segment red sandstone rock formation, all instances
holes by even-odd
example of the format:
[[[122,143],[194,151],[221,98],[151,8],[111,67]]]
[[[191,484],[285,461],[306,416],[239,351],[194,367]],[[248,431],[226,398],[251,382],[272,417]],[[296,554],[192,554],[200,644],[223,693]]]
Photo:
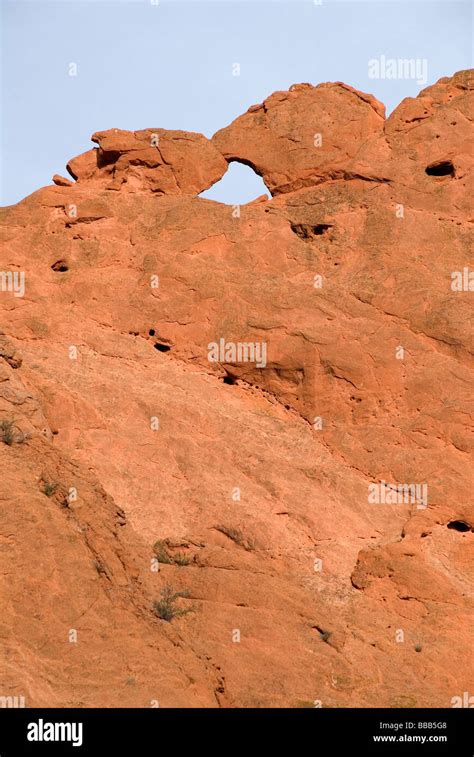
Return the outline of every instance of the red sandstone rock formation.
[[[343,84],[299,85],[272,95],[212,137],[159,129],[97,132],[95,148],[68,162],[75,184],[63,177],[2,212],[2,266],[0,364],[1,477],[0,554],[2,593],[0,695],[24,695],[29,706],[159,706],[246,707],[275,706],[450,707],[452,698],[472,689],[471,645],[473,540],[472,305],[474,295],[469,175],[472,158],[472,73],[463,71],[405,100],[386,121],[381,103]],[[232,159],[248,164],[261,174],[273,198],[235,208],[196,196],[221,177]],[[208,361],[210,343],[266,346],[266,362]],[[166,584],[190,594],[176,605],[193,611],[165,622],[152,609]],[[414,502],[376,503],[369,497],[375,483],[388,501],[398,486],[427,485],[428,501],[416,489]]]

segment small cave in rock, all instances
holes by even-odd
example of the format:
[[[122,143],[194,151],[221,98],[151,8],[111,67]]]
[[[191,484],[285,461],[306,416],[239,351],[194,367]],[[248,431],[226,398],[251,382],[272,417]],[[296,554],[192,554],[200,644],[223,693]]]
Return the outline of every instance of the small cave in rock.
[[[471,530],[472,530],[470,525],[464,521],[460,520],[453,520],[455,521],[451,521],[447,524],[447,528],[450,529],[455,530],[459,532],[467,532]]]
[[[314,225],[306,224],[299,224],[291,223],[291,228],[294,233],[298,236],[305,241],[310,241],[317,236],[321,236],[331,229],[332,225],[323,223]]]
[[[452,162],[448,160],[444,161],[440,161],[432,164],[425,169],[425,173],[429,176],[440,177],[448,176],[453,177],[455,176],[455,170],[454,166]]]
[[[150,328],[148,332],[149,336],[155,336],[155,330],[156,329]]]
[[[69,269],[68,265],[65,260],[57,260],[51,267],[52,270],[56,272],[67,272]]]
[[[167,352],[171,350],[171,346],[167,344],[160,342],[155,342],[154,347],[157,351],[162,352]]]

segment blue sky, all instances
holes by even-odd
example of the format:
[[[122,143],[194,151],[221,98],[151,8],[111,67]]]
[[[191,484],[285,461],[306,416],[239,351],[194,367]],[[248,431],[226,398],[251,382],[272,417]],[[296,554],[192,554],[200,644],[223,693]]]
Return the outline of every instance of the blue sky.
[[[389,112],[406,96],[415,96],[425,85],[412,80],[369,79],[368,60],[381,57],[427,59],[427,85],[460,69],[471,67],[472,8],[470,2],[415,0],[347,2],[328,0],[316,5],[313,0],[217,0],[212,1],[152,0],[2,0],[2,63],[1,204],[11,204],[50,182],[53,172],[66,175],[65,162],[93,146],[89,139],[93,132],[114,127],[133,130],[152,127],[197,131],[209,136],[274,91],[288,88],[292,83],[342,80],[381,99]],[[262,193],[264,186],[248,167],[232,164],[226,177],[205,194],[228,203],[243,203]],[[240,63],[240,76],[233,76],[233,63]],[[77,65],[77,76],[69,76],[71,62]]]

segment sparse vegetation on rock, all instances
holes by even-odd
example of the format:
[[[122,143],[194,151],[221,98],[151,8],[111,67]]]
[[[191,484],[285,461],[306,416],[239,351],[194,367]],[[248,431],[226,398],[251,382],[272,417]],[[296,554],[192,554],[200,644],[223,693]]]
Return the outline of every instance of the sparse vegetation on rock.
[[[167,584],[161,591],[161,598],[153,603],[153,608],[156,615],[161,619],[170,622],[174,618],[182,616],[193,611],[193,607],[183,608],[178,606],[176,602],[180,599],[189,597],[189,592],[185,590],[175,591],[173,587]]]
[[[154,553],[159,563],[182,566],[188,566],[192,561],[184,552],[180,551],[173,553],[170,551],[168,545],[162,540],[157,540],[153,546]]]
[[[48,497],[52,497],[56,492],[57,491],[59,486],[58,482],[46,480],[47,481],[43,481],[42,490],[44,494]]]
[[[9,447],[15,443],[20,444],[25,441],[25,435],[13,420],[4,419],[0,421],[0,440]]]
[[[252,539],[246,538],[243,533],[240,529],[234,527],[221,524],[217,524],[214,528],[226,536],[235,543],[243,548],[248,551],[255,549],[255,545]]]

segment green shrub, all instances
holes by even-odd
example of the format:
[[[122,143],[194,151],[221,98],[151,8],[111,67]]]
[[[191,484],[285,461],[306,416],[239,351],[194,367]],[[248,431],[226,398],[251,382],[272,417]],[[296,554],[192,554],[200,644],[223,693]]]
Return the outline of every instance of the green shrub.
[[[161,540],[157,540],[153,546],[153,550],[157,559],[158,559],[159,563],[164,564],[172,564],[172,559],[167,549],[165,543]]]
[[[10,446],[14,443],[23,443],[25,440],[25,436],[21,430],[18,427],[13,420],[9,420],[3,419],[0,423],[0,440],[5,444]]]
[[[153,608],[156,615],[161,619],[170,622],[173,618],[182,616],[193,611],[193,608],[180,608],[176,606],[177,599],[189,597],[189,591],[175,591],[172,586],[166,585],[161,591],[161,598],[153,603]]]
[[[153,550],[159,563],[164,564],[172,564],[180,566],[186,566],[191,563],[191,559],[183,552],[179,552],[175,554],[171,554],[165,542],[161,540],[157,540],[153,546]]]
[[[43,480],[43,488],[42,490],[44,494],[48,497],[52,497],[55,493],[57,490],[59,485],[57,482],[49,481],[45,480],[44,482]]]

